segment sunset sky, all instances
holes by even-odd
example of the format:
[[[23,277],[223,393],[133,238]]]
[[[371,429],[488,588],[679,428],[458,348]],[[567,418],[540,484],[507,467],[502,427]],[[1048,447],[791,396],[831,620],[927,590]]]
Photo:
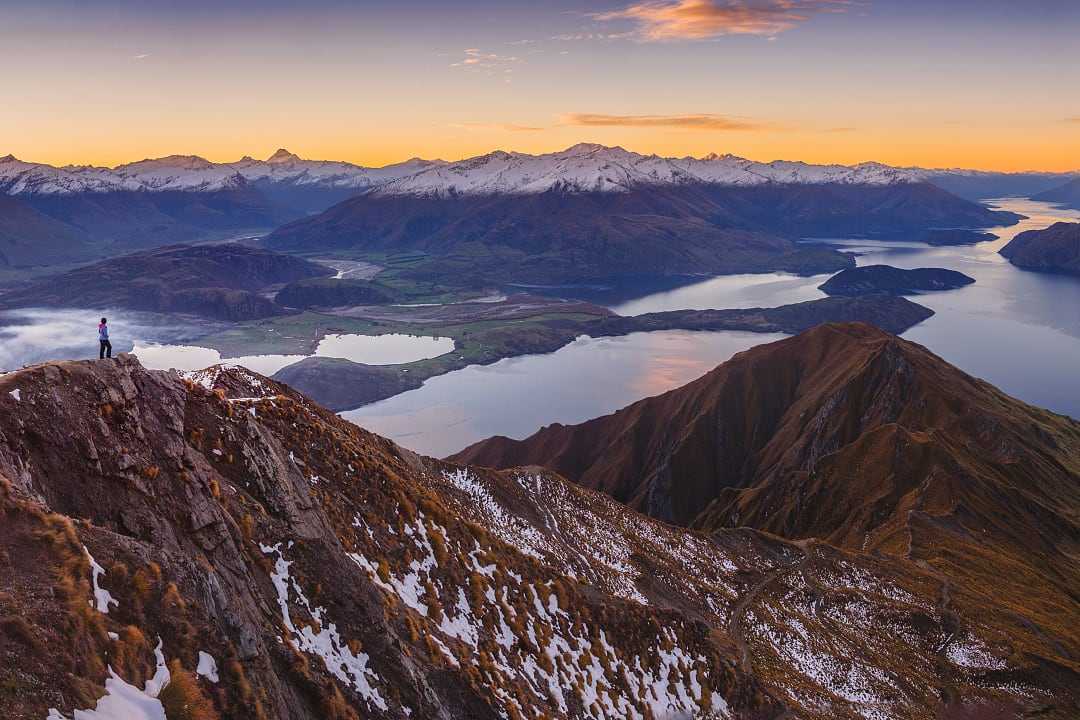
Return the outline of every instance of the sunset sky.
[[[869,160],[905,165],[1061,170],[1080,169],[1080,2],[1073,0],[630,0],[595,2],[506,0],[346,2],[98,0],[87,2],[3,0],[0,4],[0,153],[40,162],[110,165],[173,153],[194,153],[216,161],[268,155],[281,145],[305,157],[381,165],[415,156],[455,159],[498,149],[543,153],[586,140],[666,155],[732,153],[760,160],[785,159],[848,163]]]

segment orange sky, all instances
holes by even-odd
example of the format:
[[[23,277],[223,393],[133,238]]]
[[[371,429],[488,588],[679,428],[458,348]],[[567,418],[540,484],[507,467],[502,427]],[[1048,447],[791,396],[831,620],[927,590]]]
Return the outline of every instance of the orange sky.
[[[760,160],[784,159],[850,163],[874,159],[888,164],[1011,170],[1080,170],[1080,55],[1074,47],[1080,4],[1033,0],[1022,7],[1002,1],[820,3],[808,0],[796,18],[779,0],[759,0],[734,20],[721,1],[683,0],[524,3],[515,1],[312,3],[240,0],[223,10],[204,0],[181,4],[108,0],[97,3],[9,0],[0,9],[0,67],[4,67],[4,108],[0,113],[0,153],[40,162],[110,165],[174,153],[199,154],[217,162],[266,155],[283,146],[304,157],[380,165],[416,156],[455,159],[500,149],[543,153],[586,140],[666,155],[731,153]]]

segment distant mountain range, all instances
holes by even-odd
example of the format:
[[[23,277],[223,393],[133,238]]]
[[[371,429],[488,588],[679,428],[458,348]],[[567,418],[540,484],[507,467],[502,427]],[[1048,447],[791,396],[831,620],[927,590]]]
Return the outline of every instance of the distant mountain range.
[[[1035,195],[1033,199],[1048,202],[1058,203],[1076,209],[1080,209],[1080,178],[1076,178],[1061,186],[1057,187],[1051,189]]]
[[[431,173],[422,173],[346,200],[314,217],[303,218],[280,228],[264,239],[268,247],[287,252],[346,250],[363,254],[417,253],[418,257],[400,274],[426,282],[451,277],[462,284],[481,285],[494,282],[553,284],[599,281],[618,275],[728,273],[784,271],[806,274],[833,272],[853,265],[852,257],[833,248],[797,242],[804,237],[918,238],[931,228],[1008,226],[1020,218],[1013,213],[993,211],[924,182],[814,183],[733,185],[707,182],[648,184],[593,182],[597,190],[584,190],[587,185],[556,183],[541,193],[423,191]]]
[[[24,267],[74,263],[177,242],[223,239],[263,233],[287,225],[272,238],[273,247],[301,251],[346,247],[361,250],[401,240],[402,248],[421,249],[447,244],[446,233],[457,233],[472,249],[457,254],[477,272],[488,275],[492,264],[475,258],[486,256],[502,268],[508,255],[520,266],[502,277],[538,281],[568,279],[570,273],[546,268],[552,261],[552,241],[604,247],[573,259],[554,247],[555,262],[582,268],[581,277],[594,277],[599,267],[613,272],[639,272],[644,267],[672,273],[792,270],[822,273],[844,267],[832,251],[808,251],[788,245],[775,252],[778,237],[840,233],[873,237],[923,231],[933,227],[984,227],[1008,222],[944,189],[972,198],[972,188],[993,188],[994,194],[1025,194],[1059,185],[1075,176],[1045,173],[1003,174],[964,170],[898,168],[872,162],[852,166],[775,161],[769,164],[721,154],[701,158],[642,155],[618,147],[580,144],[553,154],[532,155],[499,151],[456,162],[416,159],[376,169],[344,162],[306,160],[282,149],[266,159],[214,163],[198,156],[177,155],[109,167],[55,166],[0,157],[0,267]],[[455,269],[445,263],[420,269],[435,274]],[[762,256],[761,243],[775,247]],[[385,213],[397,215],[397,227]]]
[[[376,188],[381,195],[436,195],[545,192],[554,189],[586,191],[626,191],[636,186],[707,183],[737,186],[774,184],[889,184],[904,182],[933,182],[961,196],[970,196],[961,185],[980,183],[1004,195],[1022,188],[1024,195],[1058,186],[1080,173],[1005,173],[959,169],[900,168],[871,161],[854,165],[818,165],[795,161],[758,162],[729,154],[674,158],[638,154],[619,147],[582,143],[558,152],[537,155],[499,151],[454,162],[417,158],[375,169],[341,161],[305,160],[281,148],[264,161],[245,156],[237,162],[214,163],[195,155],[176,155],[134,162],[112,168],[70,165],[61,167],[22,161],[11,155],[0,158],[0,193],[21,196],[59,195],[140,191],[217,192],[246,184],[344,190],[353,193]]]
[[[0,158],[0,193],[23,196],[142,191],[159,192],[175,191],[212,192],[233,188],[239,184],[264,182],[330,188],[343,188],[353,192],[376,185],[437,165],[440,161],[413,160],[381,168],[366,168],[345,162],[304,160],[284,149],[280,149],[264,161],[246,157],[231,163],[214,163],[195,155],[176,155],[139,161],[110,168],[71,165],[61,167],[22,161],[10,155]]]

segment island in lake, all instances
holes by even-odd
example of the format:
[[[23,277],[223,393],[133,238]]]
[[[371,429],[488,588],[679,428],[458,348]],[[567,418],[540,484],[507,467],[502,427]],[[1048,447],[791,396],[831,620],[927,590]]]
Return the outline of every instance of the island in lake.
[[[992,241],[998,239],[997,235],[977,230],[960,228],[954,229],[929,229],[920,237],[920,241],[935,247],[961,245],[973,245],[978,243]]]
[[[975,279],[956,271],[940,268],[903,269],[885,265],[871,265],[843,270],[818,287],[828,295],[850,297],[876,294],[905,295],[954,289],[974,283]]]

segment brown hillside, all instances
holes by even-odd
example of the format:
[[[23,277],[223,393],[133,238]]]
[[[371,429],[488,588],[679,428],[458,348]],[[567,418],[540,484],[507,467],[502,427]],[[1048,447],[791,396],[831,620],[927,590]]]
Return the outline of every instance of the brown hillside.
[[[660,523],[540,468],[498,472],[421,458],[342,420],[281,385],[238,369],[215,368],[185,376],[144,370],[128,355],[115,362],[49,362],[0,377],[0,717],[36,720],[94,706],[108,686],[122,680],[173,715],[179,707],[225,718],[638,718],[700,717],[742,720],[894,718],[936,720],[945,705],[962,717],[1008,707],[1064,720],[1078,709],[1072,647],[1062,630],[1019,607],[982,602],[970,586],[904,557],[846,551],[818,542],[794,543],[748,529],[704,534]],[[963,566],[971,548],[959,544],[937,548]],[[165,667],[175,676],[160,692],[146,683]],[[198,674],[205,653],[216,660],[217,676]]]
[[[793,539],[817,538],[855,550],[885,552],[931,567],[972,594],[972,608],[1002,603],[1055,638],[1057,660],[1076,669],[1080,654],[1080,446],[1080,422],[1026,405],[951,366],[923,348],[863,324],[821,326],[798,336],[743,352],[692,384],[574,427],[550,426],[521,442],[495,438],[475,444],[452,459],[497,468],[541,463],[583,485],[603,491],[654,517],[703,529],[748,526]]]

